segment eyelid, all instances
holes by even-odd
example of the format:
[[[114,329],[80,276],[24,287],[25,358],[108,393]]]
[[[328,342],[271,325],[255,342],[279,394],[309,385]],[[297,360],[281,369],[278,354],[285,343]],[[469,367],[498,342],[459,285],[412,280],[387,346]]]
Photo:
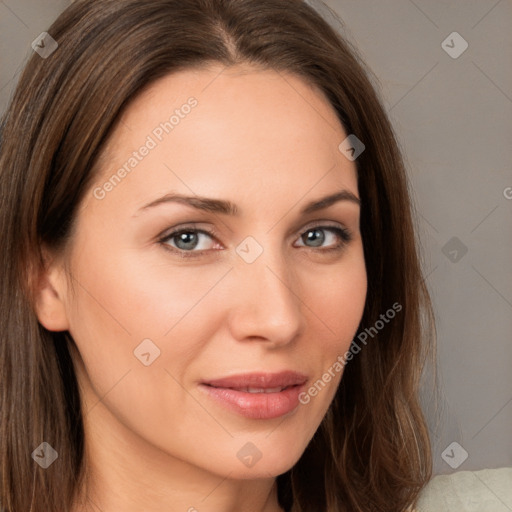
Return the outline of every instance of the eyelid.
[[[158,237],[158,240],[167,239],[182,232],[191,231],[199,232],[204,233],[211,236],[216,238],[220,236],[216,229],[212,227],[206,228],[201,228],[197,226],[202,222],[190,222],[182,225],[179,225],[172,228],[169,228],[162,232]]]
[[[304,232],[314,228],[322,228],[320,227],[329,228],[337,228],[344,229],[348,231],[348,229],[343,223],[334,221],[323,220],[315,220],[308,223],[299,230],[300,234],[303,234]]]

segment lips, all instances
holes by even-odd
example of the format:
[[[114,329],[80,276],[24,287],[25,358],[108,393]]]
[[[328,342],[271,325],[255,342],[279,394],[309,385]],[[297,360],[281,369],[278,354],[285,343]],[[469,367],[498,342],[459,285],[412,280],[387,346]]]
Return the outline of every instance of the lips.
[[[256,373],[233,376],[205,381],[200,384],[200,388],[212,399],[231,410],[248,418],[255,419],[270,419],[279,417],[292,412],[296,409],[299,403],[298,397],[309,377],[291,370],[278,373]]]
[[[305,384],[307,380],[307,376],[297,372],[291,371],[285,371],[278,373],[257,373],[245,374],[205,381],[202,383],[210,386],[220,388],[228,388],[241,391],[249,389],[264,390],[269,393],[273,389],[279,391],[287,387]]]

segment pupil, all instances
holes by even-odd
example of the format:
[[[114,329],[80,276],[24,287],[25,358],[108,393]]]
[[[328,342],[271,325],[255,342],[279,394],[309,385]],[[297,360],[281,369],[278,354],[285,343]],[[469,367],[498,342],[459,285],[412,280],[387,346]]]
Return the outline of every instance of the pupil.
[[[188,248],[193,248],[197,242],[197,234],[195,233],[189,232],[185,232],[178,235],[178,242],[177,244],[179,248],[190,249]],[[181,242],[185,243],[185,247],[180,247]]]
[[[313,229],[315,230],[310,230],[307,235],[308,242],[309,241],[314,242],[314,246],[321,246],[323,242],[325,237],[322,231],[317,229]],[[320,234],[320,236],[316,236],[315,234]]]

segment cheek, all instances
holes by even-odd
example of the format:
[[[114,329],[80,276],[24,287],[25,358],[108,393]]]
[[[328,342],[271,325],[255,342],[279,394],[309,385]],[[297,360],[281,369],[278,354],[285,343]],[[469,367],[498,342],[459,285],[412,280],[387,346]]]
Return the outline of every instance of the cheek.
[[[327,268],[303,278],[305,283],[303,301],[310,309],[321,333],[325,333],[322,337],[326,349],[339,352],[349,346],[357,330],[363,314],[367,293],[367,277],[362,250],[355,250],[336,268]]]
[[[202,351],[202,340],[208,339],[206,329],[212,329],[200,300],[219,278],[213,275],[192,277],[192,273],[179,268],[148,265],[121,255],[113,254],[101,265],[92,265],[98,258],[91,252],[83,252],[75,267],[76,301],[72,304],[70,333],[75,341],[84,364],[82,376],[86,391],[83,395],[86,412],[92,409],[100,400],[124,425],[128,425],[141,434],[148,434],[148,428],[154,428],[153,440],[166,439],[165,430],[157,431],[156,426],[164,425],[175,432],[185,428],[182,420],[176,420],[175,410],[188,410],[193,418],[202,412],[182,389],[181,384],[190,365]],[[140,268],[140,272],[134,272],[133,268]],[[137,414],[132,414],[135,407]]]
[[[354,251],[350,256],[341,262],[337,269],[326,268],[312,276],[302,276],[303,290],[301,298],[306,306],[303,310],[308,319],[308,331],[304,338],[302,349],[302,356],[314,364],[315,376],[301,398],[301,403],[309,408],[310,412],[319,424],[330,403],[342,378],[346,362],[346,355],[357,332],[364,310],[367,292],[367,277],[361,246],[359,251]]]
[[[87,315],[89,323],[104,332],[121,333],[135,340],[146,337],[161,338],[187,317],[192,316],[201,310],[200,301],[215,285],[224,272],[222,268],[206,271],[192,265],[181,265],[174,260],[172,264],[166,264],[164,258],[154,258],[153,254],[141,255],[126,250],[110,255],[108,259],[103,259],[93,251],[83,253],[75,267],[75,281],[79,283],[78,287],[79,295],[75,314],[79,323],[82,316]]]
[[[170,368],[176,378],[180,379],[188,365],[199,354],[213,324],[213,318],[218,316],[219,301],[215,302],[208,295],[215,296],[215,286],[226,272],[226,268],[220,265],[209,269],[187,264],[166,264],[151,255],[137,257],[129,251],[110,251],[107,259],[97,248],[102,246],[99,242],[86,244],[93,249],[80,251],[74,266],[74,281],[77,294],[70,313],[70,332],[78,347],[90,378],[97,386],[96,392],[101,395],[111,388],[127,370],[139,372],[147,368],[144,363],[150,363],[151,368]],[[150,385],[155,376],[155,371],[141,375],[141,387],[145,381]]]

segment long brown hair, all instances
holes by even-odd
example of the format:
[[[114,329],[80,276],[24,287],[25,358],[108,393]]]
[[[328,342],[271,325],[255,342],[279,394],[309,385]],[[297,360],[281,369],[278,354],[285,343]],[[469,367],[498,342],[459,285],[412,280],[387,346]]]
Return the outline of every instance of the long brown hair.
[[[409,186],[398,144],[369,74],[354,48],[308,3],[296,0],[81,0],[68,7],[47,31],[59,47],[45,58],[35,53],[28,60],[1,124],[0,169],[0,235],[3,247],[1,254],[0,335],[0,506],[7,512],[70,511],[84,476],[84,434],[79,392],[65,333],[48,331],[38,322],[34,308],[34,288],[44,266],[43,245],[59,251],[68,245],[80,202],[89,191],[106,142],[127,105],[155,80],[176,71],[215,62],[228,66],[245,63],[296,75],[325,93],[346,131],[364,142],[365,150],[356,160],[362,208],[360,222],[368,280],[368,294],[359,331],[372,335],[346,367],[337,394],[321,425],[296,466],[277,478],[279,500],[285,510],[295,512],[401,512],[413,503],[432,474],[429,436],[418,398],[419,380],[428,355],[434,353],[435,327],[431,302],[422,275]],[[43,470],[30,455],[44,440],[58,451],[58,462]],[[402,308],[383,328],[375,329],[375,324],[394,303]]]

